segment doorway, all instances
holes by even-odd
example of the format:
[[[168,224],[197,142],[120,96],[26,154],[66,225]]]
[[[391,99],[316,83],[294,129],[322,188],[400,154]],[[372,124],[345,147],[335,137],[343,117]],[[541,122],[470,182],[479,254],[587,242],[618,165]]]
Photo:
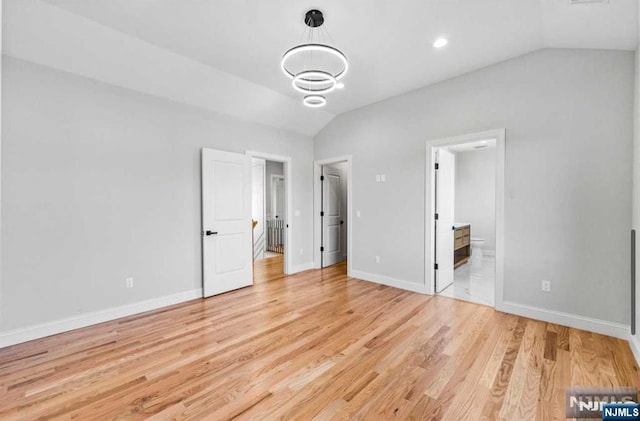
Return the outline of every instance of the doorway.
[[[426,226],[427,250],[431,250],[427,257],[427,271],[431,279],[431,291],[436,294],[497,307],[502,303],[503,275],[503,236],[504,170],[504,130],[496,130],[427,142],[427,179],[432,180],[427,185],[427,196],[430,200]]]
[[[351,235],[352,231],[351,186],[351,157],[347,156],[328,160],[316,161],[314,167],[314,264],[315,268],[324,268],[341,264],[345,266],[348,275],[351,271],[351,266],[349,258],[351,254],[352,244]]]
[[[263,281],[278,278],[289,272],[291,235],[290,222],[290,200],[291,184],[290,171],[291,161],[289,157],[278,156],[256,152],[246,152],[251,155],[252,167],[252,241],[254,269],[254,279]]]
[[[255,230],[259,225],[262,230],[258,235],[263,235],[268,229],[266,210],[266,186],[267,162],[272,161],[279,164],[282,169],[279,179],[276,183],[278,190],[275,208],[279,218],[279,236],[274,242],[277,248],[277,254],[282,256],[276,268],[272,268],[277,277],[290,273],[291,263],[290,247],[294,229],[289,225],[288,219],[291,214],[291,158],[287,157],[248,151],[244,154],[203,148],[201,154],[202,242],[203,296],[206,297],[253,285],[256,272],[254,256],[256,234]]]

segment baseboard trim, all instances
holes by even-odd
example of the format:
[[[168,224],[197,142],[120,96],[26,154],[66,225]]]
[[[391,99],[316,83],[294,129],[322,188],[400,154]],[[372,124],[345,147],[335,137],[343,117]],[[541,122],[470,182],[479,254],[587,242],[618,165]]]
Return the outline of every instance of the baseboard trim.
[[[637,364],[640,365],[640,340],[637,336],[633,335],[632,336],[630,332],[628,332],[628,341],[633,354],[635,358]]]
[[[629,327],[628,325],[611,322],[552,310],[505,301],[496,306],[496,310],[525,317],[588,331],[627,340],[629,337]]]
[[[296,265],[292,267],[290,272],[289,275],[293,275],[294,274],[312,269],[314,269],[314,265],[313,262],[307,262],[302,264]]]
[[[384,285],[423,294],[429,294],[426,285],[395,279],[387,276],[369,273],[358,270],[352,270],[350,275],[351,277],[366,281]]]
[[[139,302],[99,311],[94,312],[18,329],[7,331],[0,334],[0,348],[9,346],[81,328],[157,309],[202,297],[202,288],[192,290]]]

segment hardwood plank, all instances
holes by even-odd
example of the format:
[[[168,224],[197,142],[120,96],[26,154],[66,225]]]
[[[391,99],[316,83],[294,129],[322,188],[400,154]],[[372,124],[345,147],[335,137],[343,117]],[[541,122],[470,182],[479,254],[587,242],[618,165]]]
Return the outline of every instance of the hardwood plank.
[[[290,276],[282,275],[282,258],[278,257],[255,262],[255,286],[173,306],[10,347],[0,349],[0,419],[207,419],[497,419],[564,419],[564,392],[568,386],[640,386],[639,370],[626,341],[497,312],[490,308],[443,297],[426,296],[346,277],[346,263]]]

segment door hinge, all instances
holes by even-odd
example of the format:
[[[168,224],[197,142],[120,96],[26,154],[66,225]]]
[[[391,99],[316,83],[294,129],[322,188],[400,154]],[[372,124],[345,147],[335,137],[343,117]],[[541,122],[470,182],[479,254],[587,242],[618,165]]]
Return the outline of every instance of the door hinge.
[[[320,214],[321,217],[325,216],[324,215],[324,211],[321,211]]]
[[[438,270],[438,265],[436,262],[434,265],[434,270]]]
[[[435,170],[438,170],[439,168],[439,163],[435,163]]]
[[[324,252],[324,247],[321,246],[320,249],[321,252]]]
[[[440,219],[439,218],[439,217],[438,213],[435,213],[434,218],[436,220]]]
[[[321,174],[320,181],[324,181],[324,176],[322,175]]]

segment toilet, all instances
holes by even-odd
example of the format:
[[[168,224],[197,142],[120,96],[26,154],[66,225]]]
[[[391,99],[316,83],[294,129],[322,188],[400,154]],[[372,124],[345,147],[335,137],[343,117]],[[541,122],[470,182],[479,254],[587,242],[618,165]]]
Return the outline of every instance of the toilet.
[[[483,238],[476,238],[472,237],[470,242],[471,246],[471,257],[472,263],[481,263],[483,258],[483,253],[482,249],[485,242]]]

